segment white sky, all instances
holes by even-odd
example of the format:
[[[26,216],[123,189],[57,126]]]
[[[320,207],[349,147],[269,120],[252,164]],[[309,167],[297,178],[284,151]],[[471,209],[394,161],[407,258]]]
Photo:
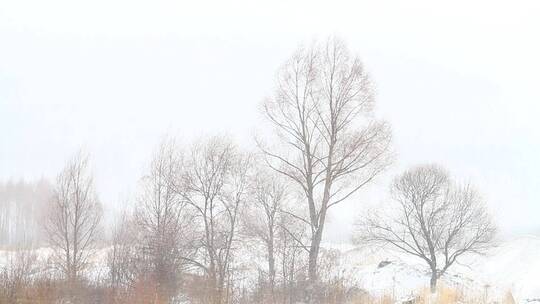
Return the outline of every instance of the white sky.
[[[361,56],[378,87],[378,115],[393,124],[398,162],[388,176],[406,167],[424,162],[438,162],[449,168],[456,177],[470,180],[481,189],[505,234],[540,232],[540,214],[540,104],[540,1],[267,1],[110,1],[46,1],[4,0],[0,2],[0,179],[54,177],[69,156],[81,147],[91,151],[98,190],[109,209],[131,196],[157,142],[166,132],[188,139],[201,134],[229,133],[248,146],[260,118],[257,108],[262,99],[271,93],[276,70],[300,43],[336,34]],[[383,200],[388,178],[381,178],[378,185],[333,213],[327,236],[332,240],[346,240],[354,219],[363,207]]]

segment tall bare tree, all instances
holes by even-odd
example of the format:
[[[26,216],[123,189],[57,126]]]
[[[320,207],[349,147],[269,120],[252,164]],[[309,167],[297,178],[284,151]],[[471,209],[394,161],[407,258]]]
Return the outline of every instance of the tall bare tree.
[[[237,236],[240,211],[246,199],[248,191],[248,176],[250,168],[250,157],[239,151],[237,147],[228,139],[221,137],[213,137],[207,140],[194,144],[188,154],[182,183],[180,187],[183,197],[195,215],[191,224],[198,230],[200,237],[193,242],[194,249],[198,254],[191,258],[185,258],[203,271],[208,280],[207,301],[214,304],[227,303],[230,296],[229,281]]]
[[[481,253],[491,245],[496,229],[477,191],[470,185],[459,185],[452,181],[446,171],[440,167],[432,165],[426,165],[414,168],[405,172],[396,178],[391,186],[391,193],[394,203],[384,212],[374,213],[359,220],[357,241],[388,244],[405,253],[418,257],[427,263],[431,271],[430,287],[432,292],[436,292],[437,280],[463,255],[469,253]],[[388,216],[390,210],[397,210],[396,214]]]
[[[45,224],[45,228],[50,246],[54,249],[54,260],[66,279],[71,283],[81,278],[81,274],[86,268],[101,233],[100,226],[102,215],[102,207],[97,197],[89,167],[88,157],[80,153],[70,160],[57,178],[53,196],[48,205],[48,214]]]
[[[287,177],[300,188],[304,196],[308,217],[297,216],[297,219],[308,225],[311,235],[309,246],[309,278],[311,282],[317,282],[317,261],[328,210],[344,201],[360,189],[367,185],[391,163],[390,145],[391,133],[386,123],[376,120],[372,114],[375,103],[373,89],[368,76],[359,58],[350,54],[344,43],[337,39],[330,39],[325,43],[315,44],[311,47],[299,49],[278,73],[275,95],[264,103],[264,113],[268,121],[272,124],[279,143],[277,147],[269,147],[258,141],[270,167]]]

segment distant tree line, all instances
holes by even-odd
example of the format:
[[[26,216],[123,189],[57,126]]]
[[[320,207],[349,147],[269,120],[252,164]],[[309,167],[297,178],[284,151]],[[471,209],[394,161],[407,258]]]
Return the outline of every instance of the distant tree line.
[[[46,179],[41,179],[36,182],[28,182],[23,180],[15,181],[10,180],[8,181],[0,182],[0,248],[22,248],[41,243],[45,240],[39,223],[47,202],[52,192],[52,186]]]

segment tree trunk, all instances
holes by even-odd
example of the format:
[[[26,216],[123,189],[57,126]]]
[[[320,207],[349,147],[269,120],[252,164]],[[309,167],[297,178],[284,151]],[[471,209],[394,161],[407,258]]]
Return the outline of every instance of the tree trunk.
[[[320,245],[322,237],[322,227],[319,227],[316,231],[311,241],[309,252],[308,271],[308,278],[311,286],[317,282],[318,278],[317,267],[318,269],[318,257],[320,249]]]
[[[323,225],[321,225],[316,229],[315,234],[312,238],[309,250],[308,273],[308,283],[307,287],[305,291],[305,299],[308,304],[311,304],[315,302],[314,295],[318,281],[318,257],[320,250],[320,246],[322,238]]]
[[[218,280],[218,276],[216,273],[216,271],[211,269],[208,278],[208,285],[209,283],[208,290],[209,302],[213,304],[220,304],[221,298],[220,290]]]
[[[437,281],[438,279],[437,272],[436,270],[432,270],[432,272],[430,282],[430,290],[432,294],[436,293],[437,289]]]
[[[270,291],[271,295],[271,300],[273,304],[275,301],[275,278],[276,274],[275,265],[274,250],[273,245],[273,241],[270,241],[270,244],[268,250],[269,278]]]

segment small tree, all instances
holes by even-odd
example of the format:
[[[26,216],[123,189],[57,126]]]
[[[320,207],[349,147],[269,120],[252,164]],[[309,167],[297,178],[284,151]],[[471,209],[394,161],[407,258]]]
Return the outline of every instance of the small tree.
[[[202,271],[205,275],[208,285],[205,302],[216,304],[228,303],[231,296],[232,263],[238,239],[239,218],[248,194],[248,176],[251,164],[251,156],[241,152],[229,139],[221,137],[213,137],[207,140],[195,143],[188,153],[179,189],[193,216],[191,224],[197,234],[192,243],[192,248],[195,253],[192,257],[183,258]]]
[[[430,288],[432,292],[436,292],[437,280],[463,255],[469,253],[482,253],[490,246],[496,230],[492,221],[477,191],[470,185],[459,185],[452,181],[446,171],[439,166],[427,165],[411,169],[396,178],[391,186],[391,195],[393,199],[392,209],[386,210],[387,217],[382,211],[360,219],[356,242],[371,242],[391,245],[400,251],[418,257],[427,263],[431,272]],[[391,214],[391,210],[395,210],[396,214]]]
[[[308,238],[304,224],[294,219],[291,212],[285,210],[290,206],[282,206],[282,210],[279,219],[276,253],[277,262],[279,269],[279,275],[275,281],[281,280],[281,303],[295,303],[300,300],[303,292],[301,287],[305,282],[305,275],[307,267],[308,249],[304,244]]]
[[[71,160],[57,177],[55,190],[48,206],[48,216],[45,223],[45,228],[50,246],[54,249],[53,258],[65,278],[71,283],[77,281],[88,265],[91,256],[100,235],[100,223],[102,216],[102,208],[95,191],[92,176],[89,170],[88,157],[82,154],[78,154]]]
[[[143,271],[142,275],[149,276],[152,281],[157,284],[159,295],[167,298],[173,295],[179,286],[182,267],[185,265],[183,258],[185,254],[183,243],[190,221],[186,218],[187,214],[184,209],[186,205],[177,189],[177,182],[181,175],[182,161],[182,155],[176,147],[174,140],[170,139],[162,142],[155,154],[151,163],[148,174],[142,178],[142,188],[135,214],[135,227],[138,232],[138,244],[140,264],[139,271]]]
[[[244,218],[244,224],[247,235],[261,242],[266,250],[267,266],[268,267],[267,278],[271,301],[275,303],[276,271],[276,259],[281,217],[280,216],[283,205],[286,198],[286,186],[281,177],[273,172],[259,168],[257,171],[250,188],[250,199],[251,203],[247,209]]]
[[[111,243],[111,248],[107,255],[107,262],[109,273],[110,286],[115,294],[113,296],[122,296],[121,292],[127,291],[134,286],[141,271],[140,266],[140,262],[141,256],[139,252],[139,233],[132,215],[124,212],[117,223],[113,227]]]

